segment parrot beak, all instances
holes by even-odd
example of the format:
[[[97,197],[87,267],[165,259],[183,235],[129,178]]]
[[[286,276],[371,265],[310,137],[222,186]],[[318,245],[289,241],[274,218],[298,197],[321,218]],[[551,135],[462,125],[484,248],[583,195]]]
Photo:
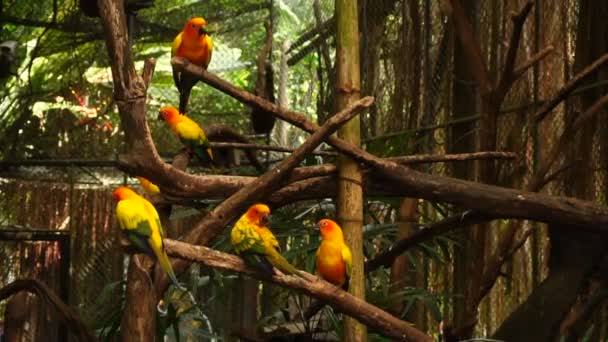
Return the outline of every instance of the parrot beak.
[[[164,121],[164,119],[161,112],[160,114],[159,112],[157,119],[157,120],[162,121]]]
[[[261,225],[263,225],[265,226],[269,224],[272,218],[272,215],[270,214],[267,214],[263,215],[260,221]]]
[[[199,30],[198,32],[200,36],[204,35],[208,35],[208,31],[207,31],[205,26],[200,26]]]

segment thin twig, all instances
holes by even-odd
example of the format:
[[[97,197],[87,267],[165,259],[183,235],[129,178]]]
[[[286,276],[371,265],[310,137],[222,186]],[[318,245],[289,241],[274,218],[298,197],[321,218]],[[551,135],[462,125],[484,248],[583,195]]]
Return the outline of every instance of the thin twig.
[[[295,149],[278,146],[274,146],[254,144],[240,143],[216,142],[211,142],[211,146],[214,148],[234,148],[238,149],[259,150],[268,151],[285,152],[290,153],[294,151]],[[326,151],[313,151],[310,155],[332,156],[336,156],[336,152]]]
[[[532,56],[527,60],[517,67],[513,72],[513,79],[517,79],[527,71],[527,70],[535,65],[550,54],[554,52],[554,47],[551,45],[546,47]]]

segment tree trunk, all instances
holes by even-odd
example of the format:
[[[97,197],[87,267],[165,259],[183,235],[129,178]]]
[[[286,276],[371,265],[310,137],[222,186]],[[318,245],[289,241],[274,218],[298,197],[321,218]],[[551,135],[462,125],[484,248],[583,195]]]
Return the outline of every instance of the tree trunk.
[[[155,341],[156,325],[156,308],[154,304],[158,302],[156,298],[156,292],[149,271],[152,265],[151,259],[141,255],[132,255],[130,260],[127,281],[126,300],[125,307],[121,321],[121,340],[126,342],[129,341]]]
[[[365,298],[364,258],[363,251],[363,200],[361,183],[362,177],[358,164],[350,158],[339,154],[338,161],[338,190],[337,217],[344,231],[346,240],[352,251],[353,259],[352,272],[349,285],[349,292],[361,299]],[[360,73],[359,52],[358,1],[348,0],[338,0],[335,4],[335,8],[337,27],[337,41],[336,60],[337,66],[336,103],[338,111],[360,98]],[[367,341],[366,327],[353,318],[344,317],[343,341]],[[341,128],[338,132],[339,137],[356,145],[360,146],[360,118],[356,117]]]
[[[527,340],[543,341],[560,340],[559,331],[560,325],[573,305],[587,298],[589,277],[608,254],[608,244],[593,234],[572,231],[567,227],[556,225],[549,225],[550,247],[549,276],[537,287],[523,304],[499,327],[493,337],[502,340],[510,341]],[[591,200],[597,200],[597,185],[593,182],[595,169],[600,161],[594,152],[596,148],[594,142],[597,131],[597,119],[592,119],[581,128],[572,142],[569,154],[564,159],[564,165],[580,160],[570,168],[563,183],[566,195]],[[582,0],[580,6],[576,46],[575,73],[583,69],[608,51],[608,31],[603,20],[608,13],[608,5],[604,2],[597,2],[589,0]],[[581,95],[581,111],[588,108],[607,90],[600,88],[596,88]],[[582,86],[594,84],[608,79],[604,70],[588,78]],[[566,125],[581,114],[568,109],[565,116]],[[567,340],[578,340],[577,336],[569,335]],[[529,322],[539,322],[530,326]]]
[[[452,87],[452,105],[453,109],[452,119],[457,120],[469,116],[476,110],[476,91],[473,85],[468,59],[462,43],[454,37],[453,67],[454,73]],[[470,318],[465,309],[465,299],[462,295],[466,294],[466,287],[471,275],[467,266],[474,256],[468,245],[468,238],[462,247],[455,247],[454,258],[454,281],[455,293],[460,295],[454,297],[453,311],[454,315],[454,326],[459,327],[466,323]],[[469,152],[473,149],[474,144],[472,132],[473,124],[465,122],[453,125],[449,133],[450,141],[449,149],[450,153]],[[461,179],[471,179],[473,171],[468,162],[457,162],[452,164],[452,176]],[[474,17],[472,1],[463,1],[462,5],[467,10],[470,17]],[[470,231],[466,231],[462,234],[470,235]]]
[[[417,275],[422,274],[422,259],[416,256],[421,256],[419,252],[412,251],[410,255],[414,256],[415,261],[418,265],[416,277],[414,276],[409,267],[411,262],[406,255],[401,255],[395,259],[391,266],[389,294],[393,294],[400,291],[408,285],[415,287],[417,286],[416,282],[421,279]],[[401,202],[398,214],[399,225],[398,226],[399,234],[398,239],[401,240],[411,235],[414,231],[412,226],[417,220],[417,199],[411,198],[404,198]],[[417,302],[406,315],[406,320],[413,323],[420,329],[423,325],[424,313],[423,309],[424,307],[421,302]],[[391,313],[398,317],[405,307],[404,301],[399,301],[390,307]],[[408,278],[408,273],[413,276]]]

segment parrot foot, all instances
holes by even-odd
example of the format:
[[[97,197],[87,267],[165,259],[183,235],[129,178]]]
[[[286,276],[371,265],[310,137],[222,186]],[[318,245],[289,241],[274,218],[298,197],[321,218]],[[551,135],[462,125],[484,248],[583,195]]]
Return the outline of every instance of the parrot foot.
[[[464,221],[466,215],[470,214],[471,212],[472,214],[472,210],[466,210],[468,211],[464,211],[461,216],[461,221]]]
[[[163,310],[164,300],[161,299],[158,303],[156,307],[157,311],[159,312],[161,316],[166,316],[167,314],[167,308],[164,308]]]

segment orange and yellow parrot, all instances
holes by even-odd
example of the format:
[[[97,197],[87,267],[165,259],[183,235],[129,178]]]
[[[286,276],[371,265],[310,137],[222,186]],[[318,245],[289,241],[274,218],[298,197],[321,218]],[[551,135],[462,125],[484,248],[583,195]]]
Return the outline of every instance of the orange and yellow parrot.
[[[143,177],[139,176],[136,176],[142,187],[149,195],[155,195],[160,193],[160,190],[158,186],[147,179]]]
[[[321,234],[322,240],[316,254],[316,269],[318,274],[327,281],[343,288],[347,289],[352,270],[352,255],[349,247],[346,245],[341,227],[335,222],[329,219],[322,219],[318,224]]]
[[[209,158],[213,161],[213,155],[210,143],[201,127],[194,121],[185,115],[181,114],[175,107],[165,107],[160,109],[159,117],[168,123],[172,130],[182,143],[194,153],[199,158],[203,161],[207,160]]]
[[[267,226],[270,219],[270,210],[268,206],[264,204],[255,204],[248,209],[235,224],[231,232],[231,242],[235,251],[250,265],[262,272],[268,275],[273,275],[273,266],[286,274],[291,274],[298,275],[298,270],[279,254],[280,247],[277,240]]]
[[[183,30],[176,36],[172,44],[172,57],[181,57],[185,58],[190,62],[207,69],[211,59],[213,48],[213,43],[206,28],[207,23],[205,19],[201,17],[194,17],[185,23]],[[191,90],[198,81],[194,76],[179,72],[173,67],[173,76],[175,84],[180,94],[180,98],[179,109],[181,113],[186,113]]]
[[[120,228],[125,232],[131,243],[141,251],[151,256],[155,256],[161,267],[167,274],[175,286],[179,288],[183,288],[179,283],[172,268],[170,261],[164,249],[163,238],[163,231],[158,214],[154,206],[148,201],[129,188],[124,186],[116,189],[113,193],[113,197],[117,200],[116,213]]]

